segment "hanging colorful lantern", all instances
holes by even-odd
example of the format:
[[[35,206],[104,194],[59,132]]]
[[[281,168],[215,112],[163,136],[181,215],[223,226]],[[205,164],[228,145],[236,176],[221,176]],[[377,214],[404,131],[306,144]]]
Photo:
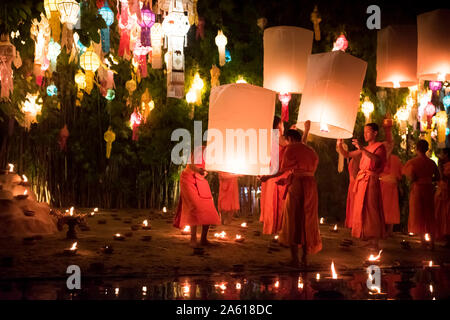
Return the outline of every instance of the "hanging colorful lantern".
[[[93,50],[92,46],[87,49],[85,53],[80,56],[80,64],[81,68],[85,71],[86,75],[86,86],[85,90],[89,95],[93,87],[94,74],[99,67],[100,65],[100,60],[98,56]]]
[[[220,66],[224,66],[225,64],[225,47],[227,43],[227,37],[223,34],[222,30],[219,30],[217,35],[215,38],[215,42],[218,47],[219,55],[219,64]]]
[[[448,40],[448,23],[450,20],[450,10],[446,9],[440,9],[422,14],[417,16],[418,46],[417,70],[419,79],[428,80],[441,81],[450,80],[450,43]]]
[[[14,88],[13,81],[13,71],[11,65],[16,57],[16,49],[14,45],[9,41],[9,34],[2,34],[0,37],[0,69],[1,91],[1,98],[9,99],[10,93],[12,93]]]
[[[41,12],[41,18],[39,23],[37,19],[32,19],[32,26],[30,32],[31,36],[35,43],[34,75],[35,75],[37,84],[41,85],[44,74],[49,65],[49,62],[47,57],[48,51],[48,46],[50,39],[50,26],[48,21],[46,17]]]
[[[429,84],[429,88],[433,91],[439,91],[442,87],[442,83],[439,81],[430,81]]]
[[[309,30],[297,27],[280,26],[268,28],[264,30],[264,88],[270,89],[279,93],[279,98],[282,103],[282,121],[289,121],[289,94],[294,93],[302,93],[304,87],[308,57],[311,53],[313,38],[313,32]]]
[[[443,100],[443,104],[446,109],[449,107],[450,107],[450,95],[448,95],[444,97]]]
[[[316,4],[313,11],[311,14],[310,19],[314,26],[314,32],[316,42],[321,40],[320,27],[319,25],[322,20],[319,13],[317,5]]]
[[[361,109],[364,114],[366,119],[366,123],[370,122],[371,116],[371,114],[374,110],[374,105],[370,100],[368,96],[366,96],[364,101],[361,106]]]
[[[219,76],[220,78],[220,70],[216,65],[212,65],[212,68],[210,69],[211,81],[211,89],[216,87],[220,85]]]
[[[151,46],[151,31],[150,33],[151,28],[155,23],[156,17],[155,15],[151,10],[149,5],[147,1],[142,7],[141,10],[141,22],[140,20],[139,24],[141,27],[141,41],[142,45],[147,47]]]
[[[417,26],[397,25],[395,26],[389,26],[378,31],[377,38],[377,78],[376,82],[377,86],[396,88],[412,86],[418,83],[417,74]]]
[[[231,61],[232,60],[230,51],[227,49],[225,51],[225,62],[227,63]]]
[[[168,61],[167,66],[167,96],[181,99],[184,95],[184,45],[187,41],[186,36],[190,26],[188,18],[184,14],[183,4],[181,0],[171,0],[170,3],[169,13],[164,19],[162,25],[163,31],[166,38]]]
[[[345,52],[345,51],[348,47],[348,42],[346,38],[342,33],[336,40],[334,44],[333,43],[333,47],[332,51],[336,51],[339,50]]]
[[[67,140],[70,134],[69,135],[69,131],[67,127],[67,124],[65,124],[63,128],[60,130],[58,143],[60,148],[60,151],[64,151],[65,153],[67,150]]]
[[[196,104],[199,105],[202,103],[202,98],[201,100],[202,95],[201,92],[204,86],[203,80],[200,77],[199,73],[197,72],[194,76],[192,87],[196,92],[196,96],[197,100],[196,99]]]
[[[57,95],[57,91],[58,91],[56,86],[53,84],[52,84],[48,86],[47,87],[46,91],[48,96],[53,96]]]
[[[445,146],[446,134],[447,127],[448,123],[448,116],[446,111],[441,111],[436,114],[435,119],[436,117],[437,131],[438,143],[441,144],[441,147]]]
[[[106,158],[109,159],[111,154],[112,146],[112,144],[115,140],[116,136],[112,129],[110,125],[108,129],[104,134],[104,139],[106,143]]]
[[[330,52],[318,54],[313,54],[309,58],[306,75],[306,80],[298,116],[297,124],[297,128],[302,128],[305,121],[310,120],[311,124],[310,133],[320,136],[329,138],[344,139],[351,138],[352,136],[360,101],[360,94],[364,79],[367,66],[367,62],[357,58],[338,50]]]
[[[108,88],[107,93],[105,97],[108,101],[112,101],[115,97],[115,91],[113,89],[109,89]]]
[[[158,22],[153,25],[151,32],[152,55],[152,68],[155,69],[161,69],[162,67],[162,49],[163,35],[162,24]]]
[[[399,122],[400,126],[401,132],[404,132],[405,131],[407,122],[410,116],[410,109],[407,107],[403,106],[398,109],[395,115],[395,119]]]
[[[25,100],[21,104],[21,110],[24,115],[23,122],[20,124],[28,130],[30,129],[32,123],[36,123],[37,121],[36,117],[41,114],[42,106],[42,98],[39,97],[39,93],[27,93]]]
[[[118,54],[121,57],[126,56],[130,56],[130,31],[132,27],[132,21],[129,21],[128,6],[128,0],[120,0],[120,6],[121,6],[119,19],[120,39]]]
[[[54,41],[53,38],[51,38],[48,47],[48,52],[47,57],[50,62],[50,67],[52,71],[55,71],[56,69],[57,58],[59,55],[61,51],[61,47],[59,43]]]
[[[102,17],[107,27],[102,29],[101,30],[102,51],[106,53],[108,53],[110,49],[110,32],[109,27],[113,24],[114,20],[114,12],[109,8],[108,3],[109,2],[105,1],[103,6],[99,9],[99,13]]]
[[[57,5],[59,13],[61,23],[63,24],[63,29],[62,33],[61,46],[66,48],[67,52],[68,51],[72,50],[73,44],[73,33],[72,31],[74,26],[77,22],[80,9],[80,6],[78,2],[74,0],[57,0]]]
[[[149,46],[143,46],[140,41],[137,41],[135,47],[133,51],[135,61],[139,63],[139,66],[140,76],[144,78],[147,77],[147,54],[151,52],[152,48]]]
[[[138,136],[138,129],[142,121],[142,117],[140,113],[136,110],[134,110],[130,117],[130,126],[133,132],[132,135],[132,139],[133,141],[137,141],[139,137]]]
[[[425,108],[425,110],[424,110],[426,115],[430,118],[431,117],[436,113],[436,109],[434,105],[430,102],[429,102]]]
[[[204,18],[199,18],[197,27],[196,28],[196,40],[200,39],[199,38],[203,40],[204,38],[204,34],[205,22]]]
[[[148,88],[146,88],[146,89],[142,95],[141,98],[141,112],[144,123],[148,122],[147,121],[147,119],[150,113],[154,108],[154,102],[148,90]]]
[[[272,144],[272,129],[275,101],[275,93],[270,90],[248,84],[230,84],[217,87],[211,90],[209,109],[208,134],[205,162],[207,171],[220,171],[240,174],[257,175],[265,175],[270,173],[270,168]],[[217,135],[221,134],[225,138],[227,130],[239,130],[245,132],[251,131],[255,133],[249,140],[244,142],[241,148],[226,151],[228,143],[218,143]],[[272,163],[278,163],[277,159],[272,159]]]
[[[50,23],[51,31],[51,36],[57,43],[60,39],[61,34],[60,19],[60,15],[57,3],[61,0],[44,0],[44,7],[46,14],[47,17]]]

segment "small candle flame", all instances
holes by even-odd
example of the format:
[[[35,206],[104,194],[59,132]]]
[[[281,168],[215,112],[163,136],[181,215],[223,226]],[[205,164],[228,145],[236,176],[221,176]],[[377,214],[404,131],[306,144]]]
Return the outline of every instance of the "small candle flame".
[[[409,236],[413,236],[414,235],[411,231],[409,234]]]
[[[433,265],[433,261],[429,261],[429,267],[432,267]]]
[[[12,173],[14,169],[14,165],[10,163],[8,164],[9,168],[9,172]]]
[[[27,190],[25,190],[24,193],[24,195],[27,195]]]
[[[371,294],[379,294],[381,293],[381,289],[380,288],[376,286],[373,286],[369,289],[372,290],[368,293]]]
[[[380,250],[377,256],[375,256],[372,254],[369,256],[368,261],[379,261],[381,257],[382,250]]]
[[[274,238],[276,240],[280,239],[279,238],[279,235],[275,235]]]
[[[324,224],[325,220],[322,216],[320,219],[320,224]]]
[[[335,226],[334,225],[333,230],[335,230],[335,232],[338,228],[336,223]]]
[[[298,287],[299,289],[303,289],[304,286],[303,281],[301,277],[299,277],[298,280]]]
[[[226,233],[227,232],[223,231],[220,233],[216,233],[215,232],[214,237],[223,239],[226,238]]]
[[[191,229],[189,225],[188,225],[184,227],[183,231],[186,232],[190,232]]]
[[[236,284],[236,288],[237,290],[241,290],[241,285],[238,281]]]
[[[247,227],[247,223],[245,222],[244,221],[241,225],[241,227],[246,228]]]
[[[77,249],[77,242],[73,243],[72,247],[69,249],[73,251]]]
[[[237,240],[241,239],[243,237],[241,235],[237,234],[236,237]]]
[[[167,212],[167,208],[165,207],[163,207],[163,212],[166,213]]]
[[[120,237],[122,235],[120,233],[116,233],[115,235],[116,237]]]
[[[99,209],[98,208],[94,208],[94,212],[98,212]]]
[[[429,287],[430,293],[433,293],[434,290],[433,285],[430,284]]]
[[[190,292],[190,285],[187,283],[185,283],[183,287],[183,293],[186,297]]]
[[[425,235],[425,241],[430,241],[431,239],[429,234],[427,232]]]
[[[22,178],[24,183],[28,182],[28,180],[26,176],[24,175],[22,175]]]
[[[146,228],[148,226],[148,222],[149,221],[145,220],[144,219],[143,224]]]
[[[120,289],[119,288],[115,288],[115,295],[117,296],[119,293]]]
[[[146,295],[147,291],[147,287],[145,285],[144,287],[143,285],[142,290],[143,295]]]
[[[278,280],[277,280],[274,285],[276,287],[274,288],[279,288],[280,283],[279,282]]]
[[[90,215],[93,216],[95,215],[95,212],[91,212]]]
[[[227,288],[225,283],[223,282],[219,284],[215,284],[216,289],[217,288],[219,288],[223,291],[222,292],[226,290]]]
[[[74,207],[73,206],[71,207],[69,212],[70,216],[73,216]]]
[[[320,280],[320,273],[317,273],[316,276],[316,280]]]
[[[338,276],[335,269],[334,262],[332,261],[331,265],[332,277],[333,279],[337,279],[338,277]]]

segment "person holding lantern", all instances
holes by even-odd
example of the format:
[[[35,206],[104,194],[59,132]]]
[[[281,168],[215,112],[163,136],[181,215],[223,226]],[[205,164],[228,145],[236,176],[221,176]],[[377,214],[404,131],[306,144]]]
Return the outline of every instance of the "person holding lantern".
[[[445,247],[450,249],[450,179],[450,148],[442,149],[439,159],[438,167],[440,174],[440,180],[438,183],[438,188],[435,197],[435,203],[436,233],[436,239],[438,240],[445,239],[446,242]]]
[[[239,197],[238,180],[239,175],[223,172],[219,172],[219,189],[218,206],[218,210],[220,213],[222,224],[227,224],[231,223],[232,218],[235,213],[240,209]]]
[[[307,255],[319,252],[322,248],[322,243],[319,230],[318,207],[318,195],[317,186],[314,175],[317,168],[319,159],[315,151],[302,141],[302,133],[296,130],[291,129],[286,132],[286,137],[288,142],[281,163],[281,167],[278,173],[274,175],[261,177],[261,181],[282,176],[278,184],[286,185],[284,195],[285,201],[283,209],[282,224],[278,242],[291,248],[291,260],[287,265],[295,267],[299,266],[298,246],[302,246],[303,251],[302,260],[302,265],[307,266]],[[305,122],[305,135],[309,130],[310,122]]]
[[[367,147],[363,147],[356,138],[352,142],[357,150],[349,152],[343,148],[341,139],[338,140],[338,146],[340,153],[347,157],[354,157],[361,155],[359,170],[355,180],[354,191],[354,201],[352,211],[351,224],[353,237],[369,241],[369,247],[375,250],[379,250],[379,239],[385,238],[385,224],[379,176],[383,171],[386,160],[386,149],[383,143],[376,141],[378,135],[379,129],[378,125],[374,123],[367,123],[364,128],[364,138],[368,145]]]
[[[425,234],[430,234],[432,248],[434,248],[434,236],[436,231],[434,205],[434,188],[433,181],[439,180],[439,173],[437,165],[425,154],[428,150],[429,146],[428,142],[424,140],[419,140],[416,145],[416,150],[417,156],[406,163],[402,170],[402,174],[408,177],[412,183],[410,191],[409,206],[408,232],[421,235],[423,245],[426,246]]]
[[[217,225],[221,222],[215,206],[209,184],[205,177],[208,173],[205,169],[205,161],[203,155],[203,149],[197,148],[191,157],[191,161],[182,172],[180,178],[180,198],[174,223],[174,227],[178,228],[182,228],[186,226],[190,226],[191,232],[191,237],[190,244],[193,248],[197,246],[197,226],[202,226],[200,245],[209,245],[210,243],[207,239],[209,225],[213,224]],[[194,155],[199,152],[201,153],[201,163],[195,163]]]

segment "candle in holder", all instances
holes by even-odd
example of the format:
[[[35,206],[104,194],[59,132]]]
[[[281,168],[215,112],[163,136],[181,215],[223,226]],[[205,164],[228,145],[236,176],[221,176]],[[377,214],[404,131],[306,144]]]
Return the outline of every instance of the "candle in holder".
[[[325,222],[325,220],[322,216],[320,219],[320,224],[324,224]]]
[[[304,287],[303,281],[301,277],[299,277],[298,280],[298,287],[299,289],[303,289]]]
[[[191,231],[191,229],[189,225],[188,225],[184,227],[181,232],[182,235],[190,235]]]
[[[220,240],[227,240],[227,235],[225,231],[220,232],[222,233],[216,233],[215,232],[214,237]]]
[[[334,227],[330,228],[330,231],[336,233],[340,232],[338,230],[337,224],[335,224]]]
[[[376,286],[372,286],[369,290],[369,295],[370,295],[377,299],[381,299],[386,297],[387,295],[387,293],[383,293],[380,288]],[[371,276],[370,274],[369,276]]]
[[[22,183],[21,181],[20,185],[25,186],[29,186],[29,183],[27,177],[24,175],[22,175]]]
[[[425,268],[429,268],[431,269],[436,268],[440,268],[440,265],[438,265],[434,264],[432,260],[428,261],[423,261],[423,267]]]
[[[276,234],[272,240],[272,242],[277,243],[278,243],[279,236],[277,235]]]
[[[236,285],[236,290],[241,290],[242,286],[240,282],[237,282]]]
[[[248,226],[246,222],[244,222],[239,226],[243,229],[247,229]]]
[[[235,241],[238,242],[244,242],[245,238],[241,235],[240,234],[236,234],[236,236]]]
[[[96,213],[100,210],[96,207],[97,208],[94,208],[93,212]]]
[[[424,236],[424,238],[426,242],[430,242],[431,240],[431,238],[429,234],[427,232]]]
[[[163,213],[167,213],[167,208],[165,207],[163,207]]]
[[[148,220],[144,220],[142,224],[142,229],[145,230],[150,230],[151,228],[151,226],[148,222]]]
[[[414,233],[410,232],[408,235],[411,237],[415,236],[414,235]]]
[[[77,242],[74,242],[71,248],[68,248],[64,249],[64,254],[67,255],[71,256],[76,255],[77,251]]]
[[[9,173],[13,173],[14,171],[14,165],[10,163],[8,164],[9,170],[8,171]]]
[[[319,281],[321,276],[320,277],[320,273],[316,273],[316,279],[315,277],[316,281]]]
[[[376,256],[372,254],[371,253],[367,260],[365,264],[369,264],[370,265],[374,264],[378,264],[380,263],[382,250],[380,250],[377,256]]]
[[[119,233],[116,233],[113,238],[115,239],[113,240],[124,241],[125,239],[125,237]]]

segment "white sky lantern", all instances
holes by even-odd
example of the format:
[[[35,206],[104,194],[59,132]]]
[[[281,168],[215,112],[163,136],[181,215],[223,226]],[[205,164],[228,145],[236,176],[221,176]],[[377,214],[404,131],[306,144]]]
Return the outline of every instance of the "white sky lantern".
[[[223,34],[222,30],[219,30],[217,35],[215,38],[215,43],[218,47],[219,55],[219,64],[220,66],[224,66],[225,64],[225,47],[227,43],[227,37]]]
[[[417,75],[417,30],[416,26],[404,25],[397,25],[384,28],[377,33],[377,78],[376,82],[377,86],[394,88],[407,87],[418,84]]]
[[[450,10],[446,9],[440,9],[434,11],[428,12],[417,16],[418,44],[417,74],[420,79],[425,80],[443,81],[450,80],[450,50],[449,31],[448,24],[450,20]]]
[[[285,98],[282,102],[283,108],[282,121],[288,121],[288,109],[289,99],[287,94],[294,93],[302,93],[304,88],[308,57],[311,53],[313,38],[313,31],[297,27],[285,26],[278,26],[265,29],[264,34],[264,88],[270,89],[279,93],[284,94]]]
[[[272,139],[272,126],[275,107],[275,99],[276,93],[270,90],[248,84],[228,84],[213,88],[211,92],[208,125],[208,139],[206,151],[206,170],[226,172],[249,175],[259,175],[270,174],[270,163]]]
[[[360,102],[360,95],[367,66],[367,62],[338,50],[326,53],[316,54],[310,56],[306,72],[307,76],[298,116],[297,127],[303,129],[305,121],[310,120],[311,124],[310,133],[319,136],[338,139],[339,138],[345,139],[353,137],[353,131]]]

